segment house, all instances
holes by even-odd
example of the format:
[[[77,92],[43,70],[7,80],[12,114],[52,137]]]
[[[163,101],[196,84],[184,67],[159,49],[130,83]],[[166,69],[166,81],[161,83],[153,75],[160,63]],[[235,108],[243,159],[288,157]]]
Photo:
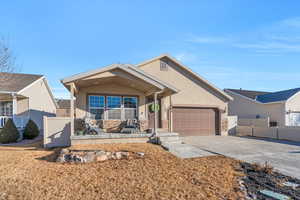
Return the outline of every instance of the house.
[[[29,119],[31,119],[38,125],[39,129],[43,129],[43,116],[55,116],[57,106],[52,93],[46,80],[45,76],[41,75],[30,74],[12,73],[0,73],[0,128],[3,127],[8,118],[12,118],[18,128],[23,128],[26,124]]]
[[[62,84],[70,91],[71,100],[70,104],[71,110],[71,136],[75,135],[74,126],[74,119],[84,119],[88,118],[93,119],[106,133],[119,132],[122,124],[128,119],[138,119],[142,132],[150,128],[156,132],[176,132],[183,136],[200,135],[227,135],[227,120],[228,102],[233,99],[227,94],[210,83],[174,58],[166,54],[164,54],[136,65],[126,64],[114,64],[101,68],[78,74],[65,78],[61,80]]]
[[[226,92],[235,99],[229,103],[229,115],[236,115],[240,118],[248,118],[252,119],[259,118],[269,118],[271,126],[300,126],[300,88],[296,88],[287,90],[275,92],[270,92],[254,91],[238,89],[225,89],[225,93]]]
[[[56,116],[59,117],[69,117],[70,115],[70,100],[68,99],[56,99],[56,100],[58,107],[56,110]]]

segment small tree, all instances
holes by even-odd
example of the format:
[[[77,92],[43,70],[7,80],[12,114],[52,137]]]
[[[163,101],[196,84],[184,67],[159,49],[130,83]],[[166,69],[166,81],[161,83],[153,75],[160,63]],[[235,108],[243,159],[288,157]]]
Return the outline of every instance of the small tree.
[[[17,142],[18,139],[20,135],[19,136],[19,132],[14,123],[12,119],[8,119],[8,120],[5,124],[4,128],[0,131],[0,143],[5,143],[3,144]]]
[[[30,119],[26,125],[26,127],[25,127],[23,135],[24,139],[33,139],[39,135],[39,131],[38,127],[34,121]]]
[[[12,75],[9,73],[13,73],[11,72],[15,71],[15,58],[12,52],[7,43],[7,42],[4,41],[4,39],[0,38],[0,71],[1,75],[0,84],[4,84],[12,78]]]

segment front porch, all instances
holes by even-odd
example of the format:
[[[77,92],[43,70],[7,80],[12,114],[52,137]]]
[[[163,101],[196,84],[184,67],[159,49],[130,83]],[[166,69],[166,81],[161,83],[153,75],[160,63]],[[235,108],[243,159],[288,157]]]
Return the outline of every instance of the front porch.
[[[70,77],[61,81],[70,92],[71,105],[70,116],[70,122],[71,144],[86,143],[93,143],[97,141],[112,140],[120,142],[130,138],[137,141],[142,141],[147,140],[151,136],[155,136],[160,128],[160,124],[164,124],[161,116],[169,117],[169,110],[159,105],[159,99],[168,97],[177,92],[174,88],[158,81],[143,73],[134,66],[126,65],[114,65],[81,77],[80,76]],[[80,120],[96,131],[91,134],[86,130],[81,128],[77,124]],[[168,123],[165,132],[171,131]],[[132,120],[136,123],[131,124]],[[123,131],[126,129],[128,132]]]
[[[6,122],[10,119],[12,119],[18,129],[23,129],[28,121],[29,120],[28,103],[28,98],[24,97],[24,96],[13,93],[6,92],[2,92],[1,94],[0,92],[0,128],[3,128]]]

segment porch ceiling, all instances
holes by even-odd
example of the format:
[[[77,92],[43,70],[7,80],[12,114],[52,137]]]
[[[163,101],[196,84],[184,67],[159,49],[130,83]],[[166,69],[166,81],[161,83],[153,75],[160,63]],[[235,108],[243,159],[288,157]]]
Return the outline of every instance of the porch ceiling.
[[[12,98],[12,94],[8,93],[0,93],[0,101],[12,101],[13,97]],[[26,97],[21,95],[17,95],[17,99],[24,99],[28,97]]]

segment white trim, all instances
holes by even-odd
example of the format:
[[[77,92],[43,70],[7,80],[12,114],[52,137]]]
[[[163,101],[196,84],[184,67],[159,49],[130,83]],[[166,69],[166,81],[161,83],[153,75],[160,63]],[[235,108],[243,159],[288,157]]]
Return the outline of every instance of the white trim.
[[[230,100],[233,100],[233,98],[217,87],[201,76],[197,73],[193,71],[188,67],[183,64],[175,58],[171,56],[168,54],[162,54],[162,55],[155,57],[151,59],[145,61],[136,65],[139,67],[140,67],[147,64],[159,59],[164,58],[162,57],[166,57],[168,58],[177,64],[200,80],[202,81],[215,90],[221,94],[225,97]]]
[[[253,102],[254,103],[260,104],[262,105],[275,104],[280,103],[284,103],[287,101],[280,101],[265,103],[260,102],[245,96],[240,94],[227,89],[225,89],[225,92],[229,92],[230,93],[238,96]]]
[[[297,92],[286,100],[287,101],[291,100],[291,99],[295,98],[296,95],[300,93],[300,91]]]
[[[17,92],[5,91],[0,91],[0,95],[1,93],[6,94],[10,94],[15,93]]]
[[[112,64],[101,68],[99,68],[92,70],[81,73],[76,74],[65,78],[61,79],[61,81],[63,84],[71,82],[78,79],[84,78],[100,73],[111,70],[112,69],[116,67],[116,64]]]
[[[141,70],[137,69],[135,66],[127,64],[114,64],[106,67],[86,72],[65,78],[61,80],[65,87],[67,87],[68,83],[72,82],[79,79],[85,78],[91,76],[109,71],[113,69],[120,69],[150,84],[155,86],[156,87],[161,90],[167,88],[171,89],[174,92],[178,92],[178,90],[172,86],[169,85],[145,73]]]
[[[45,80],[43,80],[49,93],[54,104],[57,110],[58,107],[59,109],[59,107],[52,92],[51,87],[50,87],[46,78],[45,76],[44,79]]]

